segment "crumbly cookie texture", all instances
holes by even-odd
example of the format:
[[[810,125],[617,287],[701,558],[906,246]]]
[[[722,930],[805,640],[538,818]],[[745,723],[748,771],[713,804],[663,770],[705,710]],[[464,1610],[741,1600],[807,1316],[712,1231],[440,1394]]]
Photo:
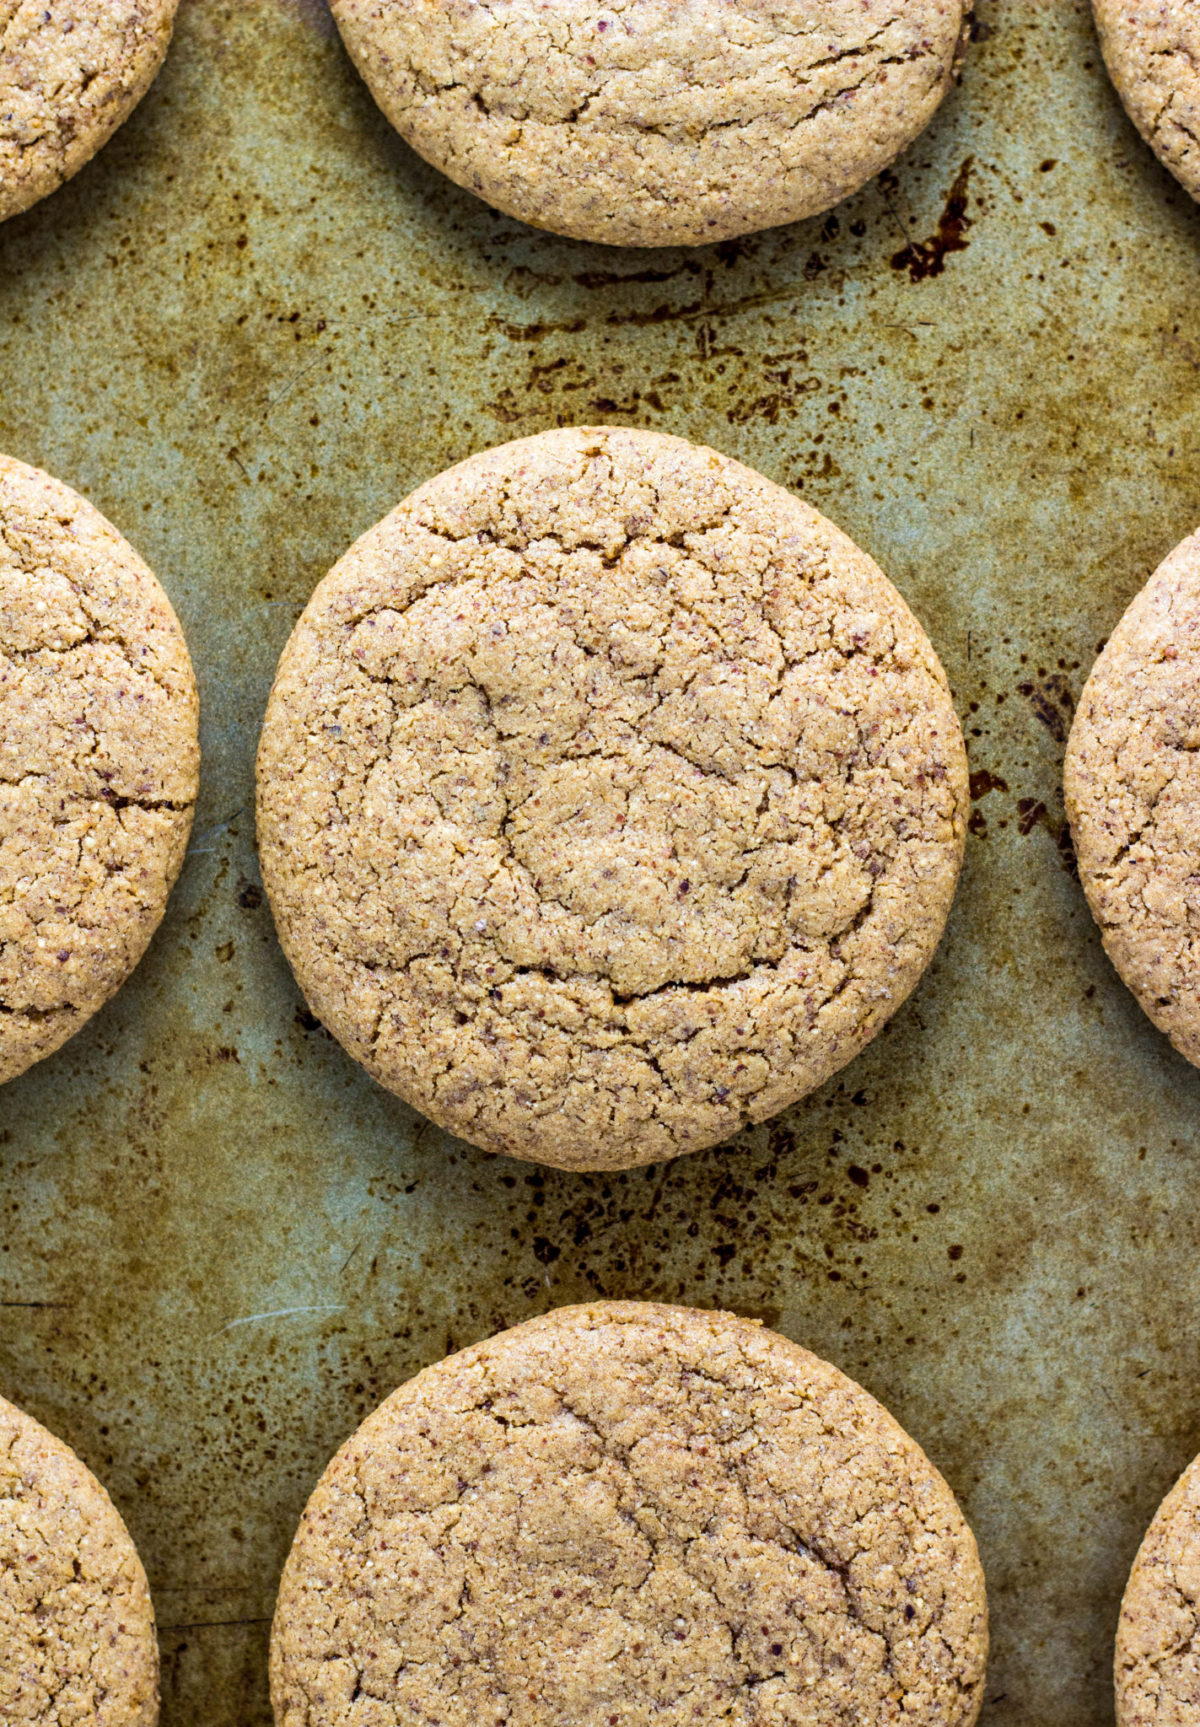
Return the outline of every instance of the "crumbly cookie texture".
[[[1133,122],[1160,159],[1194,198],[1200,200],[1200,0],[1092,0],[1103,51],[1111,77]]]
[[[1200,1720],[1200,1461],[1192,1463],[1161,1505],[1136,1556],[1122,1604],[1117,1634],[1114,1673],[1118,1727],[1189,1727]]]
[[[29,1417],[0,1398],[0,1719],[12,1727],[152,1727],[158,1718],[158,1667],[154,1617],[145,1573],[122,1520],[105,1491],[72,1451]]]
[[[917,1727],[969,1727],[979,1712],[987,1653],[986,1593],[974,1540],[945,1481],[883,1408],[836,1369],[750,1319],[649,1304],[604,1302],[550,1313],[430,1367],[385,1401],[338,1453],[310,1500],[283,1575],[272,1639],[272,1694],[278,1727],[328,1727],[360,1718],[381,1727],[430,1719],[449,1727],[570,1723],[575,1727],[687,1727],[720,1721],[740,1727],[912,1724]]]
[[[21,212],[59,187],[91,159],[138,103],[158,71],[168,47],[178,0],[0,0],[0,221]]]
[[[884,167],[924,129],[952,83],[965,40],[968,6],[953,0],[653,0],[332,0],[332,8],[350,53],[385,114],[414,148],[449,177],[503,211],[565,235],[622,245],[705,244],[812,215],[842,200]]]
[[[197,692],[183,636],[167,598],[148,568],[102,516],[69,488],[39,471],[0,455],[0,1083],[58,1048],[113,994],[140,958],[158,924],[184,854],[198,788]]]
[[[1145,1011],[1187,1059],[1200,1066],[1200,898],[1197,894],[1197,851],[1200,834],[1200,532],[1176,548],[1129,607],[1097,661],[1083,691],[1068,745],[1065,769],[1066,800],[1084,889],[1110,959]]]
[[[960,865],[967,803],[965,753],[944,675],[921,628],[877,566],[817,512],[748,468],[676,438],[619,428],[545,433],[477,456],[428,484],[359,541],[316,590],[281,660],[259,752],[259,852],[282,943],[313,1010],[374,1076],[449,1130],[492,1150],[573,1168],[625,1167],[699,1149],[789,1105],[857,1054],[911,990],[940,939]]]

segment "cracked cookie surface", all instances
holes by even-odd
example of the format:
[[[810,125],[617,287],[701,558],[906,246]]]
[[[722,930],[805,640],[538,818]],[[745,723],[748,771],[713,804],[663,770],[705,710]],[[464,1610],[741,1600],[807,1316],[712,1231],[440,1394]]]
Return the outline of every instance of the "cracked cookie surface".
[[[734,1727],[911,1725],[968,1727],[979,1711],[987,1652],[985,1589],[974,1540],[945,1481],[883,1408],[836,1369],[748,1318],[649,1304],[603,1302],[551,1312],[424,1370],[372,1414],[335,1457],[310,1500],[283,1574],[272,1639],[272,1694],[278,1727],[327,1727],[357,1719],[383,1727],[429,1719],[449,1727],[566,1722],[578,1727],[686,1727],[722,1721]]]
[[[0,1083],[58,1048],[113,994],[139,960],[159,922],[184,855],[198,785],[197,695],[183,635],[165,595],[146,565],[98,512],[60,481],[0,455]]]
[[[550,432],[478,455],[424,486],[359,541],[317,588],[281,659],[259,751],[259,854],[282,943],[312,1010],[375,1077],[449,1130],[491,1150],[571,1168],[626,1167],[709,1146],[803,1096],[858,1052],[912,989],[941,936],[961,861],[966,805],[966,755],[943,673],[920,626],[876,565],[812,508],[737,462],[662,434],[608,428]]]
[[[154,1618],[145,1573],[123,1522],[104,1489],[69,1448],[30,1418],[0,1397],[0,1718],[11,1727],[153,1727],[158,1717],[158,1668]]]
[[[19,213],[58,188],[91,159],[139,102],[158,71],[168,47],[178,0],[0,0],[0,221]]]
[[[1081,697],[1065,760],[1065,794],[1083,885],[1110,959],[1147,1014],[1188,1060],[1200,1066],[1200,897],[1197,893],[1197,858],[1200,847],[1200,532],[1179,545],[1130,605],[1093,668]]]
[[[1193,1727],[1200,1719],[1200,1461],[1192,1462],[1159,1508],[1136,1556],[1122,1604],[1117,1634],[1114,1670],[1118,1727]]]
[[[705,244],[812,215],[847,197],[895,158],[926,126],[951,84],[965,40],[965,6],[955,0],[637,0],[332,0],[332,8],[350,53],[384,113],[423,158],[494,206],[537,226],[574,237],[623,245]]]
[[[1145,140],[1193,198],[1200,200],[1200,0],[1092,0],[1106,64],[1127,111]]]

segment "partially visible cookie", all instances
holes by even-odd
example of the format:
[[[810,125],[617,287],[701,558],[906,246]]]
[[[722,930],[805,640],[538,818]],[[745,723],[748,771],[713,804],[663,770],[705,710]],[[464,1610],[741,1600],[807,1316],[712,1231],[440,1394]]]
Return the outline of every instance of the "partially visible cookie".
[[[965,41],[968,6],[955,0],[688,0],[458,0],[332,0],[332,8],[350,53],[384,113],[424,159],[494,206],[536,226],[574,237],[626,246],[699,245],[796,220],[837,204],[883,168],[924,129],[949,88]]]
[[[938,943],[958,880],[967,811],[966,755],[944,673],[919,623],[873,561],[806,503],[727,457],[656,432],[605,428],[553,431],[480,454],[428,483],[355,545],[316,590],[281,658],[259,750],[260,859],[282,944],[313,1011],[375,1077],[446,1128],[490,1150],[576,1169],[626,1167],[698,1150],[793,1103],[856,1055],[910,993]]]
[[[1064,791],[1083,885],[1110,959],[1147,1014],[1188,1060],[1200,1066],[1200,532],[1178,546],[1132,602],[1097,661],[1083,691],[1068,744]]]
[[[1123,1599],[1117,1635],[1114,1671],[1118,1727],[1195,1727],[1200,1721],[1200,1461],[1192,1463],[1159,1507],[1135,1559]]]
[[[0,0],[0,221],[24,210],[65,182],[91,159],[139,102],[158,71],[168,47],[178,0]]]
[[[58,1048],[113,994],[140,958],[160,920],[184,855],[198,788],[197,695],[185,642],[168,600],[148,568],[101,514],[60,481],[0,455],[0,1083]]]
[[[428,1368],[392,1395],[341,1448],[310,1499],[283,1575],[272,1636],[271,1681],[277,1727],[340,1727],[349,1721],[569,1727],[778,1727],[782,1723],[853,1727],[970,1727],[981,1708],[987,1649],[986,1591],[974,1540],[944,1479],[883,1407],[831,1365],[744,1317],[649,1304],[600,1302],[551,1312]]]
[[[1194,198],[1200,199],[1200,0],[1092,0],[1106,64],[1125,107],[1140,132],[1166,166]]]
[[[158,1717],[158,1663],[154,1617],[145,1573],[124,1524],[105,1491],[72,1451],[28,1416],[0,1398],[0,1719],[10,1727],[152,1727]]]

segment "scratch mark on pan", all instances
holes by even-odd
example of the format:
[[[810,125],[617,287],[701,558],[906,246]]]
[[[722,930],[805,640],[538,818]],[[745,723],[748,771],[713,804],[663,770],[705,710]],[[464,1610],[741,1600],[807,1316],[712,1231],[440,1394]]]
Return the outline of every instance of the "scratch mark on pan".
[[[276,406],[280,404],[303,378],[315,368],[326,355],[323,351],[306,364],[296,369],[276,394],[269,398],[262,417],[264,422]]]
[[[228,1322],[211,1335],[220,1335],[240,1327],[266,1320],[310,1313],[344,1311],[346,1303],[325,1303],[299,1306],[267,1311],[239,1317]]]

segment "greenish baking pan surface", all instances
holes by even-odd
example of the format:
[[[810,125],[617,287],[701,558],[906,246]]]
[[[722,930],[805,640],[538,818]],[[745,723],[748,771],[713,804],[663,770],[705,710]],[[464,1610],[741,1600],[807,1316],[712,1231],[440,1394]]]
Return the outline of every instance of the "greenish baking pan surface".
[[[386,1393],[431,1359],[549,1307],[593,1296],[657,1298],[754,1314],[837,1363],[879,1397],[944,1470],[978,1536],[989,1584],[994,1644],[984,1721],[1002,1727],[1097,1727],[1111,1720],[1110,1650],[1127,1569],[1155,1505],[1200,1444],[1200,1078],[1146,1021],[1107,963],[1075,877],[1059,782],[1070,713],[1099,645],[1161,557],[1200,521],[1200,213],[1137,139],[1108,84],[1084,0],[983,0],[962,85],[897,167],[827,218],[704,251],[624,252],[560,241],[496,214],[422,164],[393,133],[354,74],[320,0],[184,0],[168,65],[132,120],[73,184],[0,230],[0,447],[81,489],[135,542],[169,591],[188,635],[204,702],[202,798],[188,859],[161,932],[129,985],[66,1049],[0,1092],[0,1389],[71,1443],[108,1485],[146,1561],[161,1629],[165,1727],[264,1727],[268,1630],[277,1576],[307,1494],[337,1444]],[[354,538],[418,483],[474,450],[559,423],[639,423],[710,443],[799,491],[876,556],[928,628],[951,679],[970,749],[975,801],[963,880],[942,948],[915,995],[862,1057],[799,1107],[717,1150],[628,1174],[576,1177],[487,1156],[450,1139],[365,1078],[307,1012],[278,949],[255,862],[253,754],[276,659],[315,582]]]

